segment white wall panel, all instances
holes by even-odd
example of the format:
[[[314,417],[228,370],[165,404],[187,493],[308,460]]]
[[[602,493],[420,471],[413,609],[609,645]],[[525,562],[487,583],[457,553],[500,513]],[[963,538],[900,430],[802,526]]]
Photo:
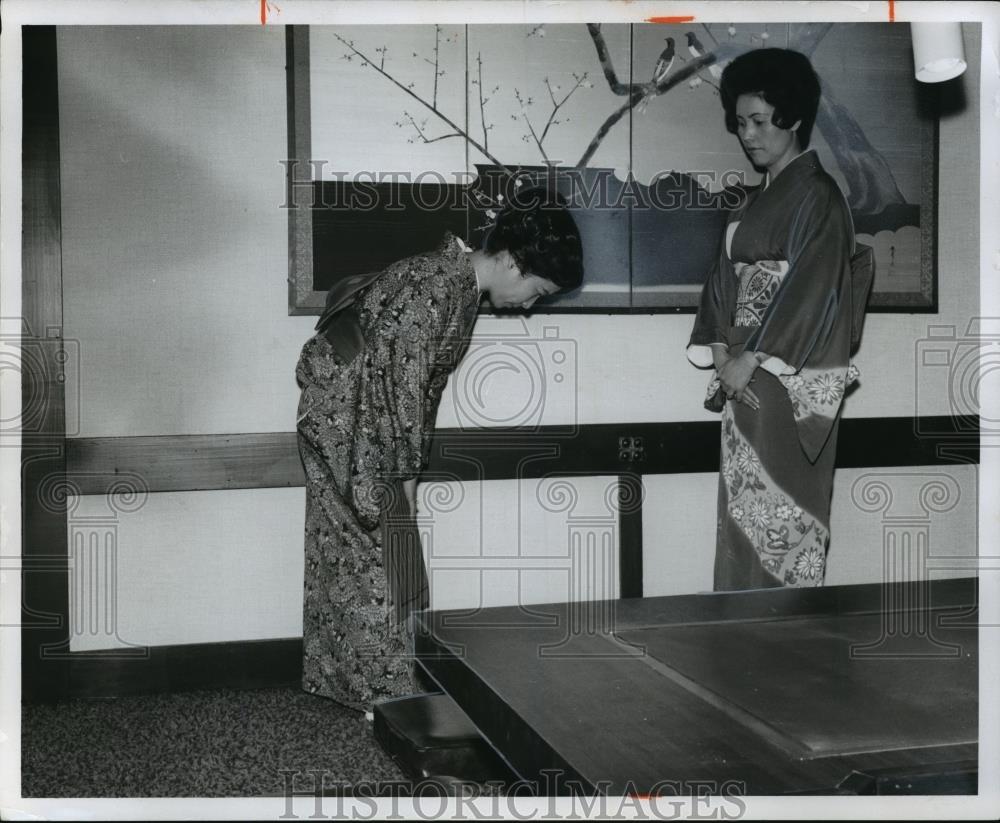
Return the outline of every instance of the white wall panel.
[[[428,561],[432,608],[463,608],[611,598],[618,597],[618,520],[615,506],[616,480],[608,476],[456,484],[450,483],[422,484],[419,520]],[[448,507],[433,504],[432,499],[444,489],[463,489],[449,497]]]
[[[98,494],[70,499],[69,540],[73,552],[72,649],[78,651],[135,644],[152,645],[299,636],[301,630],[303,489],[154,493],[132,512]],[[473,484],[423,484],[419,522],[428,563],[433,608],[468,608],[618,597],[618,517],[607,499],[614,493],[613,478],[548,479]],[[442,504],[447,487],[458,490],[459,495]]]
[[[643,536],[643,592],[646,597],[711,591],[715,546],[717,473],[694,473],[677,475],[648,475],[644,477]]]
[[[827,582],[836,585],[858,583],[968,576],[974,574],[973,567],[978,545],[977,506],[979,469],[976,465],[872,468],[841,470],[835,476],[834,502],[831,514],[832,547],[828,560]],[[924,558],[919,556],[918,545],[927,547]]]
[[[968,576],[974,574],[977,534],[978,466],[947,466],[852,469],[837,470],[831,513],[831,542],[825,583],[831,585]],[[651,596],[711,591],[715,548],[717,472],[680,475],[657,475],[644,477],[643,544],[644,595]],[[921,556],[916,547],[926,541],[926,552]],[[909,542],[913,550],[903,548]]]
[[[80,368],[68,367],[67,417],[81,436],[110,436],[285,431],[295,427],[295,358],[312,320],[287,315],[287,222],[284,169],[278,161],[286,156],[284,27],[208,27],[59,27],[58,34],[64,310],[64,337],[79,342]]]
[[[304,492],[303,488],[163,493],[153,493],[134,511],[115,509],[103,495],[70,497],[68,523],[71,558],[71,651],[78,651],[134,645],[161,645],[301,636]]]

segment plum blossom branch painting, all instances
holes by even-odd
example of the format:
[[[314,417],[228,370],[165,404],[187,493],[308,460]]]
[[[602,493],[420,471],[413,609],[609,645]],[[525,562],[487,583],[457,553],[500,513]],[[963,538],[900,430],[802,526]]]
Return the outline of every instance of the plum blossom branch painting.
[[[811,144],[848,199],[859,240],[876,248],[877,274],[869,311],[936,311],[936,102],[932,92],[913,81],[908,31],[885,24],[730,24],[640,25],[594,24],[288,27],[289,105],[290,312],[314,313],[334,281],[433,247],[447,229],[477,244],[499,208],[527,183],[544,183],[559,190],[570,202],[584,241],[585,283],[580,290],[536,305],[536,311],[691,312],[716,251],[727,213],[761,177],[724,124],[718,84],[724,64],[747,50],[771,46],[796,49],[810,57],[821,78],[823,91]]]

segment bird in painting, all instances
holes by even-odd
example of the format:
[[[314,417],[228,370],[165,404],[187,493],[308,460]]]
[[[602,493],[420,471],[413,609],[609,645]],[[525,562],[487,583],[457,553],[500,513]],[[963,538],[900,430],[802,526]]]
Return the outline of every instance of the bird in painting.
[[[653,74],[652,83],[657,84],[662,81],[670,70],[674,61],[675,55],[675,46],[673,37],[666,37],[665,41],[667,45],[661,53],[657,61]]]
[[[695,58],[699,58],[705,55],[705,49],[701,42],[693,32],[687,32],[686,35],[689,53]],[[708,67],[712,77],[717,78],[721,77],[722,69],[717,65],[713,64]]]
[[[669,72],[673,64],[675,57],[675,43],[672,37],[665,38],[666,46],[661,53],[655,65],[651,82],[652,88],[644,96],[638,105],[638,111],[640,114],[644,113],[649,102],[656,94],[655,88],[666,76]]]

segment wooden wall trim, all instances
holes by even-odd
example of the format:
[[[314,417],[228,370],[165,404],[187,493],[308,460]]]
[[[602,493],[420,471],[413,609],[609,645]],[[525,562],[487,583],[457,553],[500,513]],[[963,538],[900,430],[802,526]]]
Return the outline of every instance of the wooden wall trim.
[[[289,166],[286,171],[286,197],[285,206],[288,210],[289,261],[288,290],[289,315],[319,314],[325,302],[325,294],[313,293],[312,200],[314,196],[311,161],[312,157],[309,52],[309,25],[291,25],[285,27],[286,49],[287,141]]]
[[[643,500],[642,477],[638,474],[632,473],[623,475],[619,479],[618,495],[619,514],[619,592],[621,598],[638,598],[643,596]]]
[[[67,440],[67,485],[75,494],[101,494],[132,489],[142,492],[183,491],[303,486],[304,478],[298,454],[295,433],[265,433],[261,434],[157,436],[137,437],[85,438]]]
[[[719,455],[719,423],[695,422],[584,425],[571,432],[555,429],[507,432],[445,429],[435,432],[427,478],[468,481],[572,475],[668,474],[717,471]],[[67,439],[66,444],[68,485],[77,494],[103,494],[132,485],[149,492],[302,486],[304,481],[294,432],[271,433]],[[837,467],[851,468],[979,463],[977,417],[943,417],[849,418],[842,421],[838,443]]]
[[[23,66],[22,201],[22,338],[21,342],[22,410],[20,425],[22,448],[22,694],[26,699],[57,696],[65,691],[68,680],[67,659],[69,644],[67,509],[60,485],[66,469],[64,445],[66,430],[64,366],[67,351],[63,339],[59,123],[56,29],[51,26],[23,26],[22,31]]]

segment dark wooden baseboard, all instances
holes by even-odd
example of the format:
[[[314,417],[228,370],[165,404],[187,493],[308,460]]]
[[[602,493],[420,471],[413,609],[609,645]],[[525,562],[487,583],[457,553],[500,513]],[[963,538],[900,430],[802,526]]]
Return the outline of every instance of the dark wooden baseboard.
[[[300,682],[302,667],[302,638],[280,639],[138,647],[69,654],[70,684],[69,697],[101,699],[147,694],[221,688],[252,689],[296,685]],[[32,696],[25,694],[25,701],[29,703]]]

